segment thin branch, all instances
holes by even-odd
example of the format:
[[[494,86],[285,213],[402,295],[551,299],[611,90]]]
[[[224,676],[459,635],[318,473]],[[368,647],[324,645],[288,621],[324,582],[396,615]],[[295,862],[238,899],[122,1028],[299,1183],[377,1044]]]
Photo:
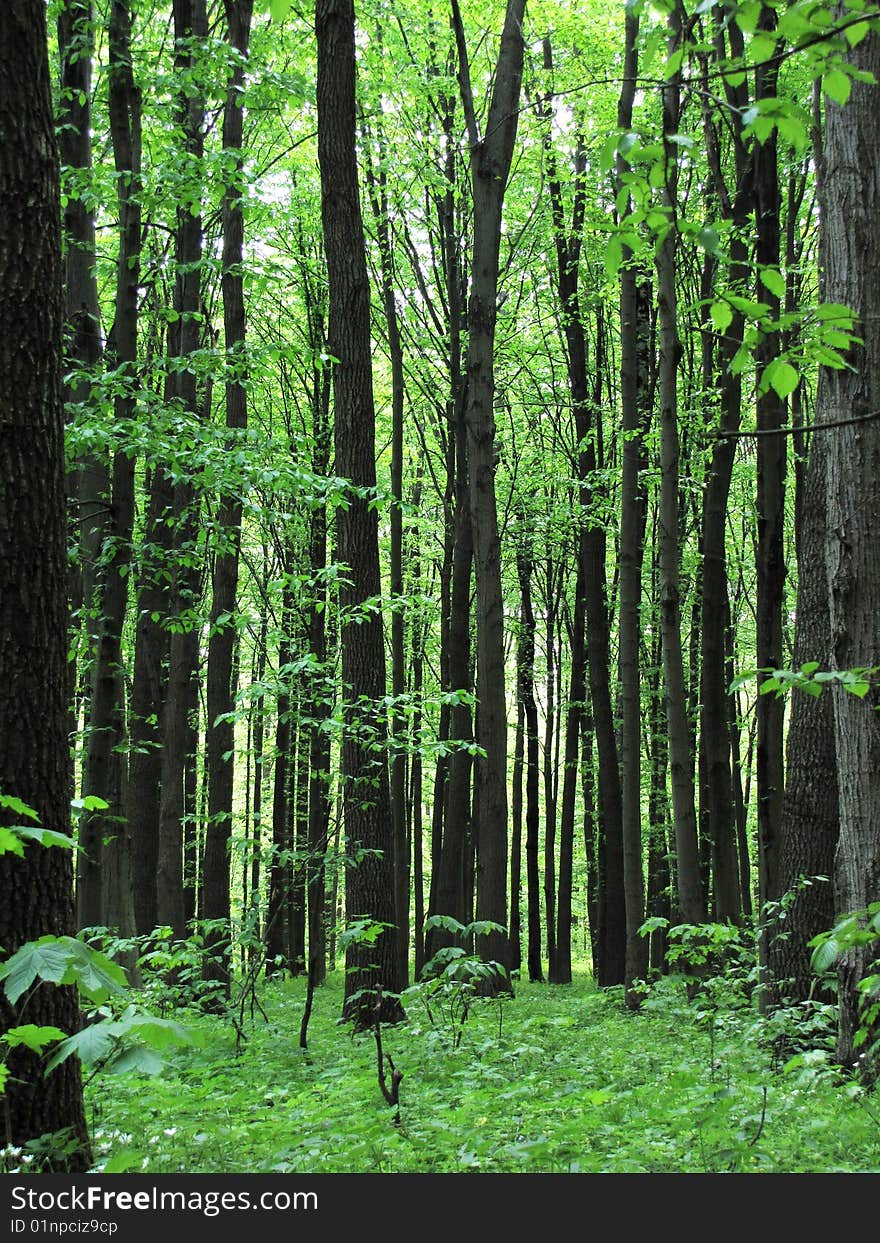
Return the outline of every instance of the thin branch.
[[[807,432],[822,431],[865,423],[880,418],[880,410],[875,410],[866,414],[838,420],[788,427],[743,431],[718,431],[713,438],[718,440],[743,439],[780,435],[792,435]]]

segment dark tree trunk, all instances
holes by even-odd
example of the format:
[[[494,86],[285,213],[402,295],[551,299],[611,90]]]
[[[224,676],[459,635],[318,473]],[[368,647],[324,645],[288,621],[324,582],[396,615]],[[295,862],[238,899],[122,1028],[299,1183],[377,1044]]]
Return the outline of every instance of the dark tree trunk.
[[[816,698],[799,690],[793,692],[787,747],[787,774],[782,813],[778,876],[780,895],[796,888],[800,877],[832,876],[839,829],[839,809],[832,695],[825,691]],[[825,549],[827,519],[826,476],[829,440],[835,433],[814,435],[804,489],[799,540],[797,606],[793,668],[814,660],[826,669],[832,656]],[[771,925],[768,941],[769,962],[775,993],[793,1000],[806,1000],[816,979],[810,967],[811,952],[806,942],[834,924],[833,885],[819,882],[798,890],[783,922]]]
[[[503,200],[517,132],[523,59],[522,24],[526,0],[509,0],[484,135],[478,134],[461,14],[454,0],[453,17],[459,56],[459,78],[469,137],[474,211],[474,229],[468,319],[467,380],[465,418],[468,434],[468,462],[476,589],[478,741],[486,756],[476,762],[480,818],[476,825],[477,887],[476,912],[479,921],[493,921],[506,929],[477,939],[478,952],[507,970],[507,725],[500,545],[495,490],[494,351]],[[503,976],[495,976],[490,988],[509,987]]]
[[[701,923],[706,912],[700,882],[693,762],[682,654],[679,523],[679,470],[680,448],[678,431],[677,381],[680,353],[676,304],[676,229],[670,227],[659,250],[657,260],[660,355],[659,368],[661,457],[660,568],[660,610],[670,774],[675,832],[679,906],[685,923]],[[663,91],[663,126],[665,135],[677,133],[680,103],[680,78],[677,74]],[[676,165],[673,158],[668,167],[666,200],[673,211],[676,193]],[[670,44],[676,46],[681,36],[681,14],[677,8],[670,17]]]
[[[757,606],[756,649],[758,670],[780,668],[783,662],[782,609],[786,570],[784,558],[784,518],[787,436],[761,435],[757,442]],[[758,695],[756,710],[757,726],[756,761],[758,838],[759,906],[778,896],[778,856],[784,780],[783,732],[784,701],[773,694]],[[754,145],[753,188],[757,238],[755,255],[760,271],[766,266],[778,270],[780,259],[780,203],[776,130],[762,143]],[[757,429],[765,433],[784,425],[786,405],[770,385],[762,394],[760,383],[756,404]],[[757,102],[777,95],[778,63],[773,58],[756,68],[755,98]],[[767,332],[755,353],[760,381],[762,371],[778,356],[781,344],[778,332]],[[780,312],[780,299],[762,285],[759,296],[768,306],[768,318],[777,320]],[[776,11],[766,7],[761,12],[760,29],[775,29]],[[766,944],[761,938],[762,961],[766,961]]]
[[[524,541],[517,553],[517,566],[521,595],[521,612],[518,669],[518,700],[522,707],[525,719],[526,785],[526,839],[525,843],[528,923],[527,956],[529,980],[543,981],[541,942],[540,878],[539,865],[539,754],[538,715],[534,689],[535,621],[531,595],[532,560],[526,535]]]
[[[373,944],[349,943],[344,1012],[361,1027],[374,1025],[372,990],[383,989],[382,1015],[387,1021],[401,1018],[401,1007],[393,995],[403,987],[395,921],[393,837],[388,776],[383,745],[385,722],[377,706],[385,695],[385,657],[381,613],[373,607],[364,618],[363,603],[380,599],[377,513],[366,496],[353,494],[338,516],[340,562],[348,569],[341,591],[342,623],[342,677],[347,719],[341,757],[342,791],[347,852],[368,851],[346,875],[346,911],[349,919],[367,916],[388,926]],[[375,489],[374,412],[371,369],[370,298],[359,195],[355,140],[355,28],[353,0],[316,0],[318,147],[322,192],[322,219],[329,289],[329,349],[336,362],[333,370],[336,472],[359,490]]]
[[[234,669],[238,631],[235,622],[242,515],[242,490],[235,488],[219,498],[217,524],[224,545],[214,553],[206,690],[207,698],[206,762],[208,767],[209,801],[203,884],[204,917],[221,922],[207,940],[210,947],[229,940],[230,894],[230,860],[235,748],[233,711],[236,691]],[[233,374],[226,384],[226,426],[230,433],[230,448],[247,428],[245,335],[246,329],[243,278],[244,219],[242,210],[244,89],[253,0],[224,0],[229,48],[237,54],[227,87],[223,121],[223,146],[230,172],[224,190],[222,208],[223,230],[222,278],[225,349]],[[224,956],[214,952],[206,958],[206,977],[220,981],[228,989],[228,968]]]
[[[132,877],[135,929],[140,935],[150,932],[158,923],[157,904],[158,833],[162,758],[159,723],[166,694],[169,635],[163,623],[168,612],[169,602],[165,575],[170,544],[169,518],[173,501],[173,488],[167,472],[157,464],[148,473],[146,485],[147,496],[144,541],[142,547],[136,612],[132,685],[129,708],[130,755],[126,813],[132,849]]]
[[[876,668],[880,663],[880,566],[877,533],[880,528],[880,389],[880,236],[877,225],[880,202],[880,116],[876,86],[853,80],[850,99],[843,108],[828,100],[821,195],[826,300],[852,308],[856,316],[855,332],[864,342],[850,349],[847,370],[821,369],[817,413],[826,422],[870,416],[865,421],[817,433],[828,438],[826,542],[825,546],[833,669]],[[880,697],[874,688],[863,701],[838,686],[833,689],[840,829],[835,866],[835,895],[838,914],[855,910],[880,899],[880,716],[876,710]],[[858,1022],[858,984],[871,958],[871,947],[847,953],[839,968],[840,1024],[837,1055],[846,1064],[855,1058],[853,1039]],[[874,30],[849,52],[850,65],[876,80],[880,74],[880,37]]]
[[[62,277],[58,152],[56,148],[43,0],[11,0],[0,9],[0,272],[3,281],[0,299],[0,496],[0,764],[0,791],[33,806],[45,827],[70,833],[70,797],[68,749],[70,681],[67,659],[67,528],[62,395]],[[74,1141],[68,1156],[57,1160],[56,1171],[80,1172],[91,1164],[78,1059],[72,1058],[46,1077],[37,1055],[20,1047],[10,1051],[0,1142],[19,1146],[41,1135],[67,1130]],[[7,852],[0,859],[0,943],[6,956],[43,935],[72,935],[74,926],[72,862],[69,851],[30,844],[21,859]],[[43,984],[30,995],[26,1013],[19,1015],[0,994],[0,1034],[23,1021],[76,1033],[79,1019],[75,990]],[[22,817],[2,810],[2,823]]]
[[[90,369],[100,362],[102,352],[101,323],[95,267],[95,213],[86,196],[71,190],[62,214],[65,242],[64,271],[66,359],[69,366]],[[58,110],[58,140],[62,167],[88,173],[92,166],[91,110],[92,66],[94,52],[93,11],[91,0],[68,0],[59,13],[57,27],[61,74],[61,91]],[[94,604],[95,571],[104,537],[110,494],[110,482],[106,459],[102,454],[83,454],[70,473],[69,484],[73,525],[72,539],[78,554],[71,572],[71,608],[73,625],[79,627],[83,605],[86,617]],[[65,402],[85,403],[89,396],[89,383],[65,383]],[[70,671],[75,686],[76,666]],[[80,416],[70,415],[74,425]]]
[[[406,719],[403,706],[406,685],[404,614],[403,539],[403,483],[405,382],[403,346],[395,297],[387,185],[387,155],[380,129],[379,133],[380,165],[377,176],[369,166],[367,173],[370,198],[379,244],[381,279],[392,387],[391,495],[389,565],[391,621],[391,665],[393,705],[389,716],[391,746],[390,779],[395,888],[395,909],[398,932],[399,974],[407,983],[409,976],[409,914],[410,892],[405,809],[406,759],[404,741]]]
[[[200,575],[194,554],[197,542],[197,502],[190,476],[184,471],[173,488],[174,539],[172,552],[171,625],[167,694],[162,715],[162,755],[158,853],[157,916],[160,923],[172,927],[177,937],[185,935],[183,824],[186,810],[185,785],[192,740],[191,714],[198,668],[198,637],[194,616],[200,593]],[[185,361],[198,350],[200,342],[202,227],[201,215],[187,207],[178,208],[175,251],[177,269],[174,304],[181,330],[168,343],[179,351],[178,357]],[[193,44],[208,37],[205,0],[174,0],[175,65],[181,73],[191,69],[195,54]],[[204,102],[198,91],[181,92],[177,106],[177,118],[186,152],[195,163],[203,153]],[[200,415],[196,374],[184,364],[177,372],[175,397],[188,418],[194,420]],[[210,394],[205,405],[210,409]]]
[[[122,642],[128,596],[128,573],[131,565],[134,512],[134,459],[122,449],[114,457],[112,473],[112,501],[106,531],[109,543],[99,589],[98,643],[95,655],[82,794],[102,798],[109,804],[104,812],[84,812],[81,826],[77,894],[79,925],[107,924],[128,937],[134,932],[130,839],[125,813],[126,768],[124,754],[126,737]],[[112,0],[109,18],[109,109],[119,212],[119,235],[114,322],[107,346],[124,385],[136,387],[138,301],[141,237],[141,102],[131,65],[131,13],[125,0]],[[114,418],[122,426],[135,416],[134,392],[124,391],[115,397]]]

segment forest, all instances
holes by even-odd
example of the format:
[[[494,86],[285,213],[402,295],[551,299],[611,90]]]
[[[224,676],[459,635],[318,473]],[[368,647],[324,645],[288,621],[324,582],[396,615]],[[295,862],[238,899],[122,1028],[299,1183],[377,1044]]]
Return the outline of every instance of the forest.
[[[880,1172],[880,5],[865,0],[314,0],[8,0],[0,9],[0,1173]]]

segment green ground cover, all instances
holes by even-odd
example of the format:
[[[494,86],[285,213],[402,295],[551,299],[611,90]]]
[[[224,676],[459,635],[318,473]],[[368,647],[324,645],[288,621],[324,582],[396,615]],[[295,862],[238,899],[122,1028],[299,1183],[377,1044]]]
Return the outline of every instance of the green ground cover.
[[[626,1011],[620,990],[598,992],[585,972],[567,989],[519,982],[514,1000],[474,1004],[456,1048],[455,1033],[435,1010],[433,1024],[419,999],[409,999],[409,1023],[382,1031],[384,1047],[402,1073],[399,1123],[377,1085],[375,1034],[339,1025],[343,980],[338,971],[317,994],[306,1053],[297,1046],[306,985],[298,980],[265,985],[243,1042],[222,1018],[188,1012],[183,1019],[202,1038],[199,1047],[175,1050],[157,1075],[96,1073],[86,1088],[98,1168],[109,1171],[188,1172],[780,1172],[880,1171],[880,1100],[832,1066],[829,1015],[814,1007],[808,1043],[792,1044],[792,1018],[764,1020],[751,1001],[721,1008],[708,996],[688,1001],[683,983],[662,982],[636,1014]]]

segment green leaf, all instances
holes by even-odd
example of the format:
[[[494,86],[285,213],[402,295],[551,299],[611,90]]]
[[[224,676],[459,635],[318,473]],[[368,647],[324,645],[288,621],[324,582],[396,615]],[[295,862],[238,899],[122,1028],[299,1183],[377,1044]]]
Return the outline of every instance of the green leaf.
[[[8,1029],[1,1039],[11,1048],[22,1045],[38,1053],[48,1044],[66,1038],[66,1033],[54,1026],[39,1026],[32,1024],[27,1024]]]
[[[834,937],[830,936],[815,948],[811,960],[811,967],[814,972],[821,973],[831,968],[842,951],[842,947]]]
[[[780,299],[785,296],[786,288],[786,283],[784,278],[777,269],[770,267],[765,267],[760,272],[760,279],[762,284],[775,296]]]
[[[844,30],[845,36],[851,47],[857,46],[866,36],[869,32],[870,27],[868,22],[859,22]]]
[[[776,37],[772,34],[758,31],[753,37],[749,46],[750,59],[757,64],[764,63],[774,55],[777,45]]]
[[[833,101],[842,106],[846,104],[850,95],[852,83],[850,77],[840,69],[832,69],[822,77],[822,89]]]
[[[11,853],[19,857],[24,857],[24,847],[19,834],[15,831],[9,828],[0,827],[0,856],[7,853]]]
[[[16,814],[33,820],[39,823],[39,815],[33,808],[26,804],[21,800],[13,796],[0,794],[0,806],[12,811]]]
[[[702,247],[706,252],[712,255],[718,255],[720,239],[718,231],[710,226],[706,226],[699,231],[696,238],[698,245]]]
[[[734,313],[733,309],[727,301],[723,300],[719,300],[712,303],[710,309],[710,316],[715,330],[720,334],[724,334],[732,322]]]
[[[777,359],[771,362],[765,370],[765,378],[780,398],[784,399],[796,389],[799,382],[799,375],[795,368],[783,360]]]
[[[94,1003],[100,1005],[112,994],[123,990],[127,983],[124,971],[107,956],[71,937],[45,936],[36,941],[27,943],[0,966],[0,981],[5,981],[4,988],[8,1001],[14,1005],[28,988],[38,979],[61,985],[75,984],[81,993]]]
[[[155,1075],[161,1072],[165,1065],[165,1061],[152,1050],[143,1045],[134,1045],[126,1048],[118,1057],[112,1059],[108,1067],[109,1073],[120,1074],[134,1072],[150,1075]]]
[[[115,1035],[122,1037],[132,1034],[137,1036],[138,1040],[155,1050],[161,1050],[178,1045],[196,1045],[201,1043],[201,1036],[189,1030],[178,1022],[148,1014],[138,1013],[126,1019],[122,1019],[114,1025]]]
[[[292,0],[269,0],[269,9],[272,20],[276,22],[281,22],[287,15],[292,5]]]
[[[116,1043],[112,1029],[114,1025],[111,1021],[107,1020],[101,1022],[90,1024],[77,1033],[68,1037],[55,1049],[46,1066],[47,1074],[75,1053],[86,1066],[94,1066],[104,1061],[111,1053]]]
[[[609,239],[606,247],[604,260],[605,268],[607,275],[612,278],[617,274],[622,262],[622,246],[620,238],[616,235],[612,235]]]
[[[71,800],[71,807],[76,810],[96,811],[109,809],[109,803],[100,797],[93,795],[82,797]]]

